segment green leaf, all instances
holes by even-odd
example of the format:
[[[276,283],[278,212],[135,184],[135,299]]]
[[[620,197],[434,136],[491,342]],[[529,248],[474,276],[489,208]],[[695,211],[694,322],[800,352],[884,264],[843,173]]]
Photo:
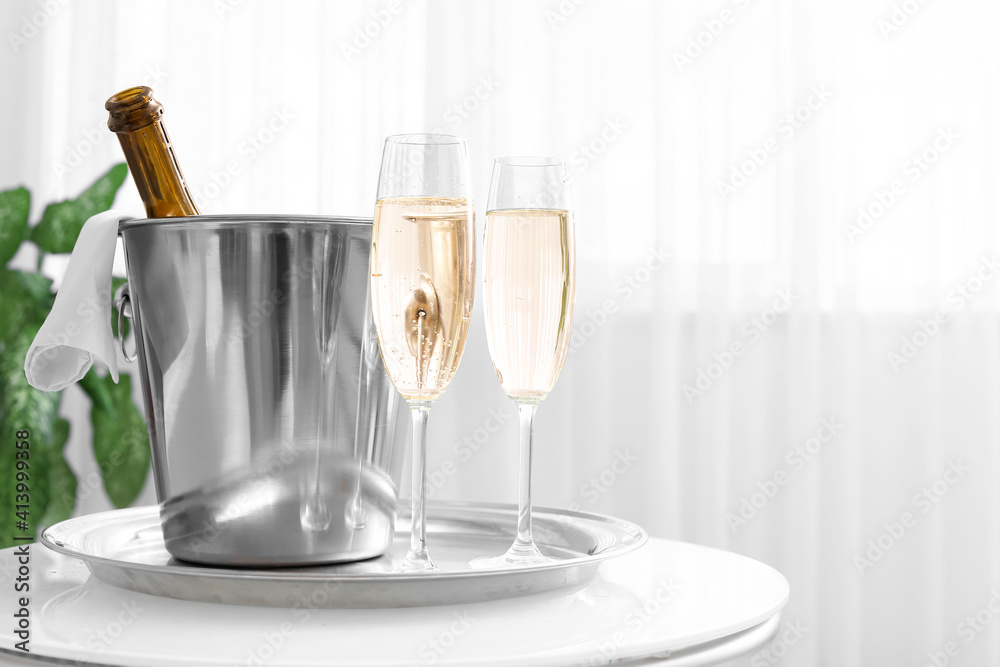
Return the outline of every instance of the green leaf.
[[[100,376],[92,369],[77,383],[90,398],[93,404],[92,410],[98,408],[107,412],[114,412],[115,408],[111,392],[101,376]]]
[[[5,348],[4,342],[12,339],[16,334],[29,325],[40,325],[47,315],[55,298],[51,291],[52,280],[38,274],[0,268],[0,350]]]
[[[116,507],[125,507],[131,504],[139,494],[146,479],[150,460],[150,452],[145,421],[132,400],[130,375],[121,375],[119,384],[115,384],[110,374],[100,379],[92,369],[84,379],[84,390],[94,398],[91,414],[94,452],[102,474],[106,493]]]
[[[46,315],[51,306],[54,302],[55,296],[51,289],[53,281],[45,276],[38,274],[16,270],[11,271],[26,293],[38,304],[39,308],[44,310]]]
[[[5,266],[16,253],[27,231],[30,208],[30,194],[23,186],[15,189],[0,192],[0,266]]]
[[[55,437],[54,428],[61,394],[40,391],[28,385],[23,369],[23,359],[40,325],[30,325],[22,329],[5,342],[5,350],[0,356],[0,546],[11,546],[13,534],[34,536],[34,529],[45,508],[48,496],[46,482],[48,463],[45,452],[52,447]],[[30,516],[31,531],[15,530],[15,465],[16,455],[15,434],[22,429],[29,431]]]
[[[31,230],[30,237],[43,251],[54,253],[67,253],[71,252],[84,223],[91,216],[109,209],[127,173],[127,166],[122,163],[113,167],[75,200],[69,200],[48,205],[43,213],[42,220]]]
[[[77,479],[65,459],[64,450],[69,437],[70,425],[67,420],[59,419],[54,424],[51,446],[47,448],[47,469],[46,490],[48,498],[43,515],[34,523],[39,529],[50,526],[71,517],[76,503]]]
[[[27,351],[40,326],[33,325],[20,330],[8,343],[7,348],[0,357],[0,419],[5,419],[17,429],[30,428],[32,433],[47,440],[52,438],[52,430],[60,395],[56,392],[43,392],[29,385],[25,376],[23,365]],[[9,437],[9,433],[0,432],[0,438]]]

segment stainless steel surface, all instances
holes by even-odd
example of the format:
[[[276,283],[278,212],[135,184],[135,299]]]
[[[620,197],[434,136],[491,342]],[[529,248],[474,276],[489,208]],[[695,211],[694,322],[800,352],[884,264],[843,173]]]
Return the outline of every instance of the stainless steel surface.
[[[130,300],[165,547],[173,556],[195,562],[233,566],[267,566],[354,560],[381,555],[392,540],[403,451],[400,401],[383,370],[368,301],[371,220],[257,215],[134,220],[121,224],[129,283],[124,295]]]
[[[125,335],[125,331],[124,322],[126,318],[131,319],[131,309],[128,283],[126,282],[117,289],[114,298],[114,305],[118,313],[117,326],[117,337],[119,348],[124,358],[128,362],[132,362],[136,360],[137,356],[135,350],[131,353],[126,352]],[[130,313],[126,316],[126,310]]]
[[[394,543],[384,556],[361,562],[303,568],[238,570],[197,567],[174,560],[165,548],[155,508],[143,507],[118,510],[74,518],[47,528],[39,540],[52,550],[82,559],[97,578],[119,587],[148,594],[197,601],[260,606],[288,606],[304,598],[317,607],[342,607],[357,608],[425,606],[472,602],[515,597],[587,583],[603,561],[629,553],[647,542],[645,531],[628,521],[586,513],[536,507],[534,515],[535,540],[543,553],[556,559],[554,563],[518,568],[470,569],[468,562],[477,557],[504,552],[516,532],[517,509],[514,505],[430,502],[427,528],[435,549],[435,559],[440,572],[398,572],[408,547],[409,510],[400,507]]]

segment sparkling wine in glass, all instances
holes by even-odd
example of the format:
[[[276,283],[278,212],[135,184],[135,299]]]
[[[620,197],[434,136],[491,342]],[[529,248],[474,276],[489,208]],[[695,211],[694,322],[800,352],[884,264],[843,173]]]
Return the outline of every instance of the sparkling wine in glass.
[[[499,567],[533,565],[552,561],[539,552],[532,537],[531,506],[532,426],[537,406],[554,387],[568,352],[575,296],[575,261],[573,224],[565,164],[554,158],[499,158],[494,163],[485,227],[484,288],[486,330],[491,358],[502,388],[518,407],[520,426],[519,506],[516,539],[503,556],[473,560],[473,567]]]
[[[371,262],[371,290],[373,314],[382,358],[391,381],[410,407],[413,423],[411,531],[410,547],[402,568],[408,572],[436,569],[426,549],[426,431],[428,414],[434,402],[448,386],[460,362],[466,343],[474,293],[474,212],[471,199],[467,148],[464,139],[445,135],[416,134],[388,136],[384,148],[375,210]]]

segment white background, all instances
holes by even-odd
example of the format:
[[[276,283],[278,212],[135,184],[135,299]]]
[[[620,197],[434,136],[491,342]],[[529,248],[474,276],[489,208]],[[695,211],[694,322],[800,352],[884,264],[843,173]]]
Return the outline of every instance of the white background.
[[[658,536],[715,545],[764,560],[788,576],[793,594],[785,617],[809,629],[782,660],[787,665],[921,665],[952,640],[960,651],[950,665],[1000,664],[1000,618],[984,611],[978,632],[968,622],[1000,588],[1000,296],[991,262],[1000,252],[997,228],[1000,10],[995,2],[968,0],[732,0],[649,2],[238,2],[18,2],[0,7],[0,187],[29,186],[36,220],[46,202],[76,195],[122,156],[106,125],[106,97],[138,82],[153,86],[187,178],[204,213],[269,212],[371,215],[382,141],[386,134],[441,130],[469,138],[480,222],[492,158],[512,154],[559,155],[570,163],[576,197],[579,279],[574,350],[537,419],[536,501],[626,516]],[[471,340],[459,373],[431,416],[430,471],[452,460],[458,473],[438,476],[435,497],[515,501],[515,414],[491,371],[478,304]],[[93,470],[86,398],[69,389],[62,406],[74,425],[68,456],[81,475]],[[110,506],[98,489],[78,501],[81,512]],[[828,443],[810,442],[825,418],[840,425]],[[117,205],[142,211],[131,183],[126,181]],[[907,512],[914,518],[898,538],[886,531]],[[783,292],[792,295],[787,313],[768,311]],[[489,433],[491,410],[503,416],[501,430]],[[52,257],[44,269],[57,278],[63,263]],[[775,664],[760,654],[739,664]],[[734,342],[743,345],[739,357],[724,354]]]

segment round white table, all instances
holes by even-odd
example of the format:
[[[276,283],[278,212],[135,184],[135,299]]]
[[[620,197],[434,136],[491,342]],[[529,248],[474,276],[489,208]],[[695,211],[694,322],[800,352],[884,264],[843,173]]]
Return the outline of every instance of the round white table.
[[[710,665],[745,655],[765,645],[779,629],[780,611],[787,601],[789,589],[785,578],[769,566],[733,553],[685,543],[654,539],[634,553],[603,564],[596,578],[585,586],[505,600],[459,605],[395,609],[292,609],[223,605],[155,597],[120,589],[93,578],[82,561],[51,552],[39,544],[30,544],[30,655],[16,651],[11,617],[22,594],[14,591],[17,562],[14,548],[0,551],[0,613],[9,621],[0,625],[0,664],[37,665],[45,663],[147,667],[271,665],[276,667],[458,665],[485,667],[596,665],[622,663],[636,667]]]

